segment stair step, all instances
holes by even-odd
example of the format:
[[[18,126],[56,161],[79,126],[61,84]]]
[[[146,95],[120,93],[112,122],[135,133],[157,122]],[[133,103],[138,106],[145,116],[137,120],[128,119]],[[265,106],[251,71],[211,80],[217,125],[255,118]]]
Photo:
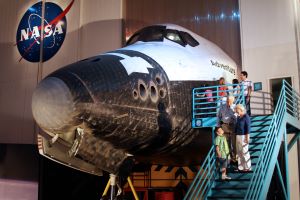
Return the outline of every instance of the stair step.
[[[230,182],[232,180],[247,180],[251,178],[253,174],[253,172],[246,173],[236,172],[231,172],[227,173],[229,177],[233,178],[231,180],[227,180]],[[217,179],[215,180],[221,180],[222,182],[221,178],[221,174],[215,178]]]
[[[249,188],[246,186],[239,186],[235,187],[229,186],[220,186],[218,187],[214,187],[211,189],[216,191],[225,190],[246,190]]]
[[[240,198],[245,196],[247,191],[246,189],[244,190],[240,190],[230,189],[228,190],[211,190],[211,194],[210,192],[209,196],[214,197],[235,197]]]
[[[253,148],[249,148],[249,151],[252,152],[261,151],[261,149],[255,148],[251,147]]]
[[[250,128],[252,129],[250,130],[261,130],[257,128],[262,128],[260,129],[265,128],[263,129],[264,131],[266,127],[268,129],[266,129],[267,131],[270,126],[271,125],[269,125],[255,125],[251,124]]]
[[[251,121],[251,127],[254,126],[269,126],[271,124],[272,120],[268,120],[266,121]]]
[[[253,147],[255,146],[250,146],[249,149],[251,155],[251,152],[261,151],[261,149],[259,148]]]
[[[249,146],[249,148],[262,149],[263,143],[250,143]]]
[[[208,196],[207,199],[218,200],[222,200],[235,199],[239,199],[243,200],[245,198],[243,197],[220,197]]]
[[[223,189],[219,190],[215,189],[217,190],[211,190],[211,192],[210,196],[213,197],[222,197],[226,196],[227,198],[227,196],[236,197],[244,197],[246,195],[247,189]]]
[[[252,165],[256,165],[258,161],[259,157],[255,155],[252,155],[250,152],[251,161]],[[233,168],[234,169],[237,168],[237,163],[236,166],[228,165],[228,169],[227,167],[228,171],[229,172],[234,172]]]
[[[248,150],[250,151],[250,156],[252,159],[252,156],[259,157],[261,153],[261,151],[252,151]]]
[[[272,120],[273,115],[262,115],[258,116],[251,116],[251,121],[261,121]]]
[[[255,164],[258,162],[259,158],[259,156],[251,156],[251,155],[250,153],[251,161],[254,165]]]
[[[255,142],[250,140],[249,146],[258,146],[263,144],[263,142]]]
[[[256,145],[252,146],[254,145],[249,145],[249,151],[251,155],[251,152],[261,151],[262,150],[262,146],[254,146]]]
[[[258,137],[262,137],[266,136],[268,132],[266,131],[252,131],[251,129],[250,138],[251,138],[255,137],[253,138]]]
[[[252,134],[250,137],[250,144],[253,143],[263,143],[265,141],[265,137],[263,136],[252,137]]]
[[[253,126],[255,127],[251,127],[251,132],[264,131],[268,132],[267,131],[269,130],[269,126]]]
[[[237,183],[246,182],[250,182],[251,179],[247,178],[248,179],[244,178],[240,178],[242,179],[232,179],[229,181],[230,180],[225,180],[225,181],[220,179],[216,179],[214,180],[215,184],[222,183],[227,183],[225,182],[232,184],[235,182]]]
[[[246,188],[248,187],[250,183],[250,179],[241,179],[243,180],[235,181],[223,181],[215,182],[214,188],[230,188],[228,187],[233,188]]]

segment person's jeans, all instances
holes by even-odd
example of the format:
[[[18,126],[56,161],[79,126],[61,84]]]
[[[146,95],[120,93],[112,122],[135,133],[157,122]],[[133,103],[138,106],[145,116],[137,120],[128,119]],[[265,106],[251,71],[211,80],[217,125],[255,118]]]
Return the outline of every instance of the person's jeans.
[[[251,100],[250,101],[251,97],[249,97],[249,101],[247,103],[247,96],[245,96],[245,101],[247,114],[250,116],[251,116],[250,102]]]

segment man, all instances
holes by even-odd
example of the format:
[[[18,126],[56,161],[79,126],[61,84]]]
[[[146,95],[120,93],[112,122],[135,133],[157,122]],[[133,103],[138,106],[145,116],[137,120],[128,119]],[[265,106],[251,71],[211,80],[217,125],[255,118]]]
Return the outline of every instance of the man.
[[[234,102],[235,99],[234,96],[228,96],[227,99],[226,104],[221,105],[221,106],[217,114],[217,127],[221,127],[224,131],[224,135],[226,138],[228,142],[230,150],[230,155],[233,162],[236,162],[236,150],[235,145],[236,141],[235,138],[236,138],[234,133],[235,127],[236,118],[234,110],[235,109]]]
[[[240,76],[241,82],[240,81],[241,85],[241,86],[244,90],[244,95],[243,93],[245,100],[246,107],[247,113],[250,117],[251,115],[250,104],[250,100],[252,89],[253,88],[252,85],[252,81],[251,81],[247,79],[248,75],[249,74],[245,71],[242,71]]]

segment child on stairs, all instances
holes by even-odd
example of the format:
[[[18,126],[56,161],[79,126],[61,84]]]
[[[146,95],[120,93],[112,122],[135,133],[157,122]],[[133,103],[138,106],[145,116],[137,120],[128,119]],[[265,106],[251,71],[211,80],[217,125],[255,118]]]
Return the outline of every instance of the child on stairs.
[[[227,175],[226,171],[229,160],[230,159],[229,150],[228,144],[225,136],[223,135],[224,133],[223,129],[220,127],[216,127],[215,130],[215,134],[216,132],[217,136],[215,139],[216,153],[217,157],[217,161],[221,169],[222,174],[221,179],[224,180],[229,180],[232,178],[228,176]]]

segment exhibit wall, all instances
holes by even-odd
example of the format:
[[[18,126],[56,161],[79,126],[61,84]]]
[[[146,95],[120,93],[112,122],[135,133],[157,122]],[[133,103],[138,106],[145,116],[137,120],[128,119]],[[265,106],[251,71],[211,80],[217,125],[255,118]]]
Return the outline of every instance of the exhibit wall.
[[[249,79],[255,82],[262,82],[263,90],[267,93],[271,93],[270,80],[276,78],[291,77],[293,86],[299,92],[299,80],[297,54],[297,44],[295,35],[296,31],[294,13],[295,7],[294,0],[280,1],[282,0],[254,0],[250,1],[246,0],[240,0],[241,24],[242,63],[243,63],[242,69],[247,71],[249,75]],[[299,172],[298,161],[299,155],[295,144],[289,153],[289,167],[291,194],[291,199],[300,199],[299,192]],[[293,135],[289,135],[290,139]],[[256,92],[254,95],[258,95]]]
[[[294,19],[293,0],[284,1],[278,0],[254,0],[252,1],[240,0],[241,20],[241,36],[243,69],[248,71],[249,75],[249,78],[255,82],[262,81],[263,91],[270,91],[268,80],[273,78],[288,77],[292,77],[294,85],[293,85],[299,92],[299,81],[295,33]]]
[[[31,110],[31,99],[33,91],[39,80],[55,70],[66,65],[82,59],[121,47],[122,43],[122,0],[91,0],[87,1],[73,0],[60,0],[46,1],[28,0],[26,1],[0,1],[0,23],[1,27],[0,40],[0,58],[1,62],[0,73],[0,143],[35,144],[36,140],[35,127]],[[45,16],[44,27],[50,24],[58,26],[50,32],[45,28],[43,55],[50,54],[55,50],[57,51],[53,56],[44,62],[32,61],[40,58],[31,51],[35,48],[38,52],[40,46],[38,37],[41,37],[41,20],[43,14]],[[35,4],[45,2],[45,12],[38,12],[41,8]],[[55,18],[47,16],[54,12],[47,9],[56,9]],[[66,22],[60,24],[53,19],[63,20],[65,16]],[[61,7],[61,11],[55,8]]]

